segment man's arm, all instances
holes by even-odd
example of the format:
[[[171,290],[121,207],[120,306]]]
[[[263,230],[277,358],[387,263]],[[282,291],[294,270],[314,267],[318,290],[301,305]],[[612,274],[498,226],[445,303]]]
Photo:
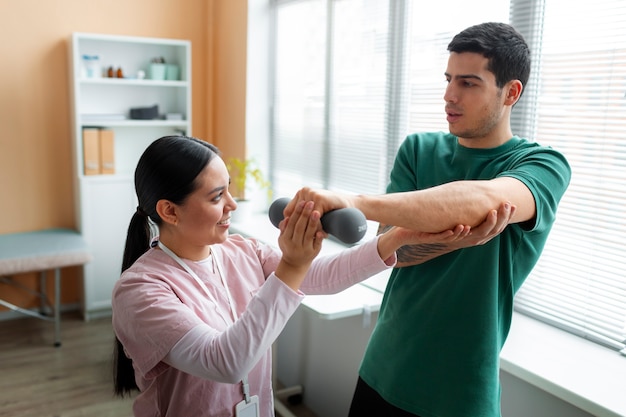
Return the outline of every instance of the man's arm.
[[[535,201],[528,187],[517,179],[509,177],[501,177],[491,180],[457,181],[422,190],[381,195],[361,195],[348,197],[349,204],[361,210],[367,218],[386,225],[394,225],[434,233],[444,230],[453,229],[458,223],[475,227],[483,222],[487,213],[498,209],[503,201],[517,208],[508,223],[518,223],[533,220],[536,213]]]
[[[483,223],[476,227],[471,229],[466,225],[463,230],[458,229],[464,226],[457,226],[458,234],[456,239],[424,241],[417,244],[412,244],[403,246],[396,251],[397,255],[397,262],[396,267],[403,267],[421,264],[437,257],[462,248],[485,244],[503,231],[510,221],[516,210],[516,208],[507,203],[502,203],[497,212],[494,210],[490,211]],[[379,229],[379,234],[384,233],[394,228],[393,226],[388,226],[380,224]]]
[[[507,223],[520,223],[534,220],[536,213],[535,201],[531,192],[521,181],[511,177],[500,177],[490,180],[456,181],[421,190],[380,195],[344,195],[322,190],[315,190],[308,188],[301,189],[285,210],[286,216],[291,213],[297,201],[310,200],[315,201],[315,209],[323,213],[335,209],[346,207],[356,207],[364,213],[365,217],[384,225],[394,225],[429,233],[436,233],[446,230],[452,230],[459,224],[475,227],[481,224],[492,210],[497,210],[504,201],[517,208]]]

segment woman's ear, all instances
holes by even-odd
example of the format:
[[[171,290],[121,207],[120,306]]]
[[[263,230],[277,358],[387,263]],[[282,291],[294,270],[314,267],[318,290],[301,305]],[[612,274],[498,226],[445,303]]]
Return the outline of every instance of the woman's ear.
[[[174,225],[177,225],[178,221],[176,209],[176,205],[168,200],[162,199],[157,201],[156,210],[160,218],[166,223]]]
[[[513,80],[508,83],[506,90],[506,95],[504,104],[512,106],[518,101],[521,95],[523,88],[521,81],[517,80]]]

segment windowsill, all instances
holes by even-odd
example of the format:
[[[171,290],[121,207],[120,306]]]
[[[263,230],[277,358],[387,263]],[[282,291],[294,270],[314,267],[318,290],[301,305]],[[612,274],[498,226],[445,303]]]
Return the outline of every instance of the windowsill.
[[[616,352],[518,313],[514,313],[511,330],[501,354],[501,369],[510,374],[548,393],[593,415],[611,417],[626,417],[626,359]],[[388,273],[382,273],[339,294],[324,296],[307,296],[303,304],[324,319],[334,319],[365,314],[379,309],[384,287]],[[232,232],[255,238],[268,244],[277,245],[278,231],[270,222],[266,213],[255,214],[247,223],[232,224]],[[336,252],[345,248],[339,243],[328,239],[323,245],[322,255]]]

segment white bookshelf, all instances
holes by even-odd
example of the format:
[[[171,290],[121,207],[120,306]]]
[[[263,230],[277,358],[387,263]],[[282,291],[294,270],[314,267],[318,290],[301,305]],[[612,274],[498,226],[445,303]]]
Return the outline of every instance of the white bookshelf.
[[[80,33],[73,33],[69,41],[72,134],[77,222],[79,229],[92,250],[94,260],[84,267],[84,280],[83,313],[86,319],[110,314],[112,289],[120,274],[122,257],[128,224],[137,204],[134,189],[134,172],[138,159],[148,145],[157,138],[171,134],[191,134],[191,42],[184,40],[163,39]],[[115,170],[114,174],[84,175],[83,128],[93,127],[112,130],[114,135],[114,162]],[[178,65],[178,78],[173,80],[150,80],[150,65],[152,60],[162,56],[167,64]],[[162,117],[149,120],[130,119],[130,108],[151,107],[156,104],[159,109],[159,115],[178,114],[181,120],[167,120]],[[98,55],[100,69],[95,76],[87,77],[82,55]],[[109,78],[105,76],[108,66],[121,67],[125,78]],[[140,71],[144,72],[145,78],[138,78]]]

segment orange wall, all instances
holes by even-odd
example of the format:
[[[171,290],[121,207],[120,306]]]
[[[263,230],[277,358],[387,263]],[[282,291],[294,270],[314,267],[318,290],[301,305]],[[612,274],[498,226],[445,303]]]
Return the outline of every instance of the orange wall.
[[[224,156],[236,156],[243,157],[245,153],[246,62],[247,14],[247,1],[227,1],[216,1],[214,11],[214,48],[213,55],[215,62],[212,82],[213,96],[215,100],[213,104],[213,136],[205,138],[217,144]]]
[[[245,74],[247,0],[0,0],[0,13],[2,17],[0,51],[0,193],[0,233],[28,231],[52,227],[75,227],[74,194],[72,178],[70,108],[68,77],[68,40],[72,32],[80,32],[182,39],[190,40],[192,44],[192,135],[211,141],[221,148],[226,156],[243,154],[245,138]],[[69,268],[63,271],[63,303],[79,302],[80,297],[80,269]],[[0,297],[29,306],[36,305],[7,286],[0,285]],[[36,275],[30,274],[16,278],[29,285],[35,285]]]

